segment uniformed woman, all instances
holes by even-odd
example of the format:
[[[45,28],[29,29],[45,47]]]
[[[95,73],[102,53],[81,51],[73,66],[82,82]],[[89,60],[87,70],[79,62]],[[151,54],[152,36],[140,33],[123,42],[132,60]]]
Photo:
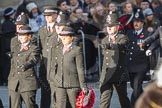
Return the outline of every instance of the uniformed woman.
[[[56,51],[56,55],[55,59],[56,63],[54,65],[54,77],[56,89],[56,108],[75,108],[76,99],[81,88],[86,95],[88,92],[87,86],[85,80],[84,75],[83,58],[82,51],[81,47],[75,45],[73,42],[75,34],[72,28],[70,27],[64,27],[60,35],[60,38],[63,44],[59,45],[59,48],[55,49]],[[68,99],[69,100],[71,107],[66,107],[67,102],[68,104]]]
[[[35,102],[36,92],[38,86],[34,69],[34,67],[37,63],[39,61],[40,55],[40,51],[37,45],[36,47],[31,41],[32,36],[32,32],[30,27],[26,25],[22,25],[24,26],[21,26],[17,32],[18,32],[18,38],[17,38],[19,43],[17,43],[16,42],[18,41],[14,40],[13,41],[17,41],[12,43],[11,46],[11,70],[8,79],[9,98],[10,100],[10,108],[21,108],[22,103],[22,99],[23,100],[26,106],[26,108],[37,108],[36,101]]]

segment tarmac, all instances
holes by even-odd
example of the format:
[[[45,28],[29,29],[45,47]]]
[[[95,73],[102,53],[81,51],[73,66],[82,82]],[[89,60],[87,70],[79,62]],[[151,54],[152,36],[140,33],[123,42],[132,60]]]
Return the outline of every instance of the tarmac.
[[[4,108],[9,108],[9,104],[8,91],[7,86],[0,86],[0,97],[2,101]],[[94,107],[92,108],[97,108],[99,107],[99,103],[100,99],[99,100],[100,96],[100,93],[98,85],[98,83],[89,83],[88,85],[93,88],[94,88],[95,93],[96,97]],[[121,108],[120,105],[117,94],[114,88],[113,96],[111,100],[111,107],[109,108]],[[40,97],[41,99],[40,93],[40,89],[38,89],[36,98],[37,104],[40,104]],[[130,87],[130,85],[128,82],[128,90],[127,88],[128,92],[128,96],[130,97],[132,90]],[[24,108],[25,108],[24,104],[23,107]]]

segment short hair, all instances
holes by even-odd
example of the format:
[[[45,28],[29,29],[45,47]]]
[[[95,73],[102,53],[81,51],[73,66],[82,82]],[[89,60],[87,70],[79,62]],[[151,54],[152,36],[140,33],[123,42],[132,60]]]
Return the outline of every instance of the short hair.
[[[57,3],[57,7],[61,6],[62,3],[67,1],[65,0],[58,0]]]

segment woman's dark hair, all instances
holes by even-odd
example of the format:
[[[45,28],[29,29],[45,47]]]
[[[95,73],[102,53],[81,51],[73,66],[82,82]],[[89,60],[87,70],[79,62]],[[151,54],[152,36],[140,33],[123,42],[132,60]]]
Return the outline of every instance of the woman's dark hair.
[[[61,6],[62,3],[67,1],[65,0],[58,0],[57,3],[57,7]]]
[[[28,12],[29,19],[30,18],[34,18],[32,12]],[[40,10],[37,8],[38,10],[38,15],[41,15],[42,14]]]

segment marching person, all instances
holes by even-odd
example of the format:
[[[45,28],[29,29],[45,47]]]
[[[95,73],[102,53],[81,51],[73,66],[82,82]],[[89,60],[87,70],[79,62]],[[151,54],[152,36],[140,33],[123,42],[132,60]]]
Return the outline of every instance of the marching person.
[[[47,58],[50,53],[49,54],[51,46],[53,46],[53,41],[50,39],[57,36],[55,29],[56,21],[57,17],[59,12],[57,8],[55,8],[52,6],[45,6],[44,9],[44,13],[43,13],[45,17],[47,24],[39,29],[38,33],[41,51],[43,58],[40,64],[40,70],[39,68],[40,72],[39,77],[41,88],[41,108],[50,108],[51,100],[51,89],[47,80],[47,73],[48,75],[47,69],[48,71],[47,67],[48,66],[47,64],[48,60]]]
[[[38,46],[34,45],[31,41],[33,32],[32,32],[30,27],[27,25],[23,25],[25,26],[21,26],[17,32],[18,32],[18,38],[17,38],[19,43],[15,44],[11,44],[11,55],[10,53],[11,61],[11,70],[8,79],[8,87],[9,91],[10,107],[13,108],[21,108],[22,103],[22,99],[25,102],[26,108],[38,108],[37,104],[36,103],[36,91],[38,87],[37,81],[34,69],[35,64],[36,65],[40,58],[40,51]],[[16,40],[12,40],[14,41]],[[13,43],[15,42],[11,42]]]
[[[1,97],[0,99],[0,108],[3,108],[3,103],[2,105]]]
[[[162,108],[162,79],[161,81],[162,75],[162,64],[160,68],[157,72],[156,81],[152,83],[147,86],[142,94],[139,98],[136,103],[136,107],[134,108]]]
[[[131,97],[131,102],[133,106],[137,99],[139,97],[143,90],[142,85],[144,78],[145,77],[147,72],[149,72],[149,59],[145,54],[145,50],[146,52],[147,47],[143,48],[140,48],[140,45],[145,38],[147,38],[147,32],[144,28],[144,16],[141,10],[139,9],[137,9],[137,11],[134,16],[133,23],[134,29],[129,30],[127,33],[127,35],[129,39],[128,51],[127,60],[128,71],[130,76],[130,81],[131,87],[133,90]]]
[[[51,107],[54,108],[56,107],[56,97],[55,86],[55,82],[54,78],[55,72],[54,68],[56,53],[56,49],[60,46],[58,45],[62,44],[60,37],[60,35],[59,35],[62,31],[65,26],[66,26],[67,22],[64,18],[64,16],[60,16],[60,22],[57,22],[55,25],[55,30],[54,35],[51,36],[49,40],[50,40],[49,43],[50,47],[49,49],[49,53],[47,59],[48,59],[47,64],[48,64],[47,67],[47,79],[50,85],[51,89]]]
[[[56,108],[75,108],[77,96],[81,89],[82,89],[85,94],[88,94],[88,89],[85,80],[84,76],[83,57],[83,53],[81,47],[75,45],[73,42],[75,34],[73,29],[71,27],[67,26],[66,27],[65,26],[60,34],[60,38],[63,44],[59,44],[61,45],[56,49],[56,53],[54,69],[54,80],[56,88]],[[66,107],[68,102],[67,100],[69,100],[71,107]]]
[[[119,28],[119,23],[117,15],[114,13],[110,13],[107,17],[105,26],[108,34],[105,38],[103,38],[101,46],[103,51],[102,50],[103,56],[103,62],[102,71],[100,79],[100,90],[101,94],[100,99],[100,104],[99,108],[108,108],[110,107],[110,103],[112,96],[113,91],[113,87],[115,87],[119,97],[120,105],[121,103],[121,108],[131,108],[131,105],[128,97],[127,96],[127,88],[128,74],[126,70],[125,59],[125,46],[128,42],[128,37],[118,32]]]

